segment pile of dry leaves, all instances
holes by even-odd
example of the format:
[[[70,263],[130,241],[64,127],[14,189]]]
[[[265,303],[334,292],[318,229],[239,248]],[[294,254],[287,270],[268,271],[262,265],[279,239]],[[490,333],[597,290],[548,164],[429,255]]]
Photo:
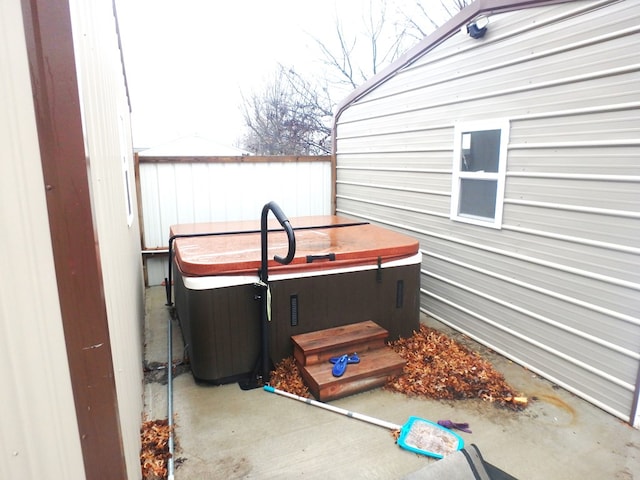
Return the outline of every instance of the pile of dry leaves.
[[[407,361],[402,375],[390,378],[384,388],[410,395],[416,395],[439,399],[454,399],[477,398],[499,403],[501,405],[516,408],[524,407],[527,401],[525,397],[518,396],[511,386],[507,384],[502,374],[493,369],[491,364],[477,354],[444,334],[422,325],[420,329],[411,337],[393,342],[389,345]]]
[[[298,368],[293,357],[289,357],[284,359],[276,365],[275,369],[270,374],[270,386],[282,390],[307,398],[312,397],[302,378]]]
[[[523,408],[527,403],[527,398],[518,395],[506,381],[501,373],[497,372],[487,360],[444,334],[423,325],[409,338],[403,338],[390,343],[390,347],[402,356],[406,361],[402,376],[390,377],[384,388],[409,395],[422,396],[435,399],[464,399],[479,398],[512,408]],[[271,375],[270,386],[309,398],[310,394],[299,373],[292,356],[281,361]]]
[[[140,457],[143,480],[157,480],[167,478],[167,461],[169,457],[169,451],[168,444],[170,428],[168,424],[168,420],[151,420],[143,422],[141,429],[141,438],[142,444]]]

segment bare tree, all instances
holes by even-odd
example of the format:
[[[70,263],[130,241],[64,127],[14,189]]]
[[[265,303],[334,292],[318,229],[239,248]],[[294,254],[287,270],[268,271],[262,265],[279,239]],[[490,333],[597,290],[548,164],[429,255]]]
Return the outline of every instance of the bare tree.
[[[267,83],[262,91],[243,98],[243,117],[248,130],[243,141],[244,148],[258,154],[269,155],[304,155],[325,154],[330,152],[330,121],[332,113],[332,104],[328,96],[328,90],[312,85],[292,69],[279,65],[276,73],[271,81]]]
[[[402,12],[406,26],[407,37],[408,36],[418,41],[442,25],[445,21],[454,16],[461,10],[473,2],[473,0],[441,0],[428,2],[420,1],[416,1],[415,4],[417,14]]]
[[[393,3],[386,0],[369,0],[369,10],[363,15],[362,24],[364,28],[359,31],[346,31],[338,17],[335,18],[335,36],[332,42],[313,38],[320,52],[322,62],[327,68],[327,79],[332,84],[353,89],[367,80],[396,59],[411,47],[474,0],[416,0],[412,6],[390,8]]]
[[[378,72],[380,68],[392,62],[408,47],[406,25],[388,21],[386,0],[378,2],[380,8],[376,11],[373,0],[369,0],[369,10],[363,16],[363,24],[364,28],[360,33],[346,32],[340,20],[336,17],[335,24],[336,45],[332,46],[317,38],[313,38],[321,53],[322,63],[327,67],[327,71],[331,76],[327,79],[331,83],[346,86],[352,89],[356,87]]]
[[[347,32],[337,15],[335,21],[335,40],[332,44],[313,38],[319,50],[321,63],[326,67],[323,79],[311,81],[307,80],[292,68],[279,65],[277,73],[263,91],[243,99],[243,115],[248,130],[242,143],[244,148],[259,154],[283,154],[296,155],[330,153],[331,118],[335,104],[331,99],[330,91],[343,93],[354,89],[396,59],[411,46],[471,2],[473,0],[416,0],[413,11],[389,10],[387,0],[370,0],[368,10],[363,17],[363,28],[359,33]]]

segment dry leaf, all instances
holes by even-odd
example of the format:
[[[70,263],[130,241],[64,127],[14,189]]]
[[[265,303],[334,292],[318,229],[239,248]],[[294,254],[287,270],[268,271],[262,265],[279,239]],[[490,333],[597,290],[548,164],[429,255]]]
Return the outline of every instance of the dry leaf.
[[[476,353],[436,330],[421,325],[419,330],[412,337],[391,342],[389,346],[406,360],[403,374],[389,379],[384,388],[406,394],[438,399],[452,399],[479,398],[514,408],[521,408],[526,405],[526,397],[518,396],[505,380],[502,374],[493,369],[492,365]]]
[[[302,397],[308,398],[312,397],[303,380],[295,361],[294,357],[289,357],[284,359],[276,365],[275,369],[270,374],[270,386]]]
[[[168,420],[163,420],[151,420],[143,422],[141,429],[141,440],[142,444],[140,458],[143,480],[157,480],[167,478],[167,461],[169,457],[168,441],[170,429],[168,425]]]

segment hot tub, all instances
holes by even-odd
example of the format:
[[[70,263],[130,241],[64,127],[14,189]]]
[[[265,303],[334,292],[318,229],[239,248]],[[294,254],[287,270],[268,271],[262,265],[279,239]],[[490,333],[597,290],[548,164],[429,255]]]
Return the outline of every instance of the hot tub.
[[[385,228],[336,216],[311,216],[291,219],[297,247],[292,261],[286,266],[272,260],[275,255],[287,255],[287,236],[276,221],[269,222],[268,251],[268,281],[270,293],[271,317],[269,323],[269,357],[273,364],[293,354],[291,336],[371,319],[390,332],[390,339],[410,336],[419,326],[419,275],[421,259],[418,242],[410,237]],[[261,312],[260,291],[261,245],[260,222],[247,221],[173,225],[170,231],[174,239],[173,272],[176,309],[194,377],[201,382],[226,383],[238,380],[254,373],[261,351]]]

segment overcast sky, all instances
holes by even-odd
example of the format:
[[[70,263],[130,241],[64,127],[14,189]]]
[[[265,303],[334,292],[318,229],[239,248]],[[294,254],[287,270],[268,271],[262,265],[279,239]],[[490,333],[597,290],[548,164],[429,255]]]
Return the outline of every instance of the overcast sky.
[[[363,14],[369,6],[370,0],[237,0],[233,1],[199,0],[117,0],[118,17],[132,108],[134,146],[138,148],[155,146],[182,136],[201,135],[226,145],[235,145],[242,134],[241,93],[248,95],[253,91],[260,91],[260,85],[273,76],[278,63],[288,66],[292,65],[303,75],[323,75],[321,57],[314,38],[329,44],[335,41],[335,17],[339,18],[346,30],[356,32],[363,29]],[[387,12],[393,12],[398,7],[411,12],[416,0],[388,0]],[[433,4],[440,0],[427,0]]]

